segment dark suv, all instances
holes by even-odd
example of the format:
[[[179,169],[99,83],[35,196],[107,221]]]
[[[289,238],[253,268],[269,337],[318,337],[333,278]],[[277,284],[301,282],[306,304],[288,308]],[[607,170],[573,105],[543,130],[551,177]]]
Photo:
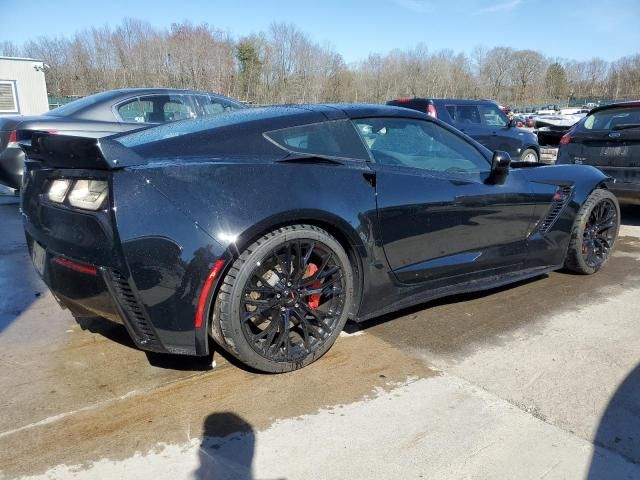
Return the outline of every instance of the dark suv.
[[[438,99],[414,98],[401,98],[387,102],[387,104],[417,110],[439,119],[453,126],[493,151],[499,150],[508,152],[514,161],[539,162],[539,147],[536,136],[528,130],[515,127],[513,122],[502,112],[496,103],[486,100]]]
[[[640,204],[640,101],[633,101],[602,106],[594,109],[564,135],[560,141],[557,164],[582,164],[594,166],[613,178],[615,182],[609,182],[608,187],[622,202]]]

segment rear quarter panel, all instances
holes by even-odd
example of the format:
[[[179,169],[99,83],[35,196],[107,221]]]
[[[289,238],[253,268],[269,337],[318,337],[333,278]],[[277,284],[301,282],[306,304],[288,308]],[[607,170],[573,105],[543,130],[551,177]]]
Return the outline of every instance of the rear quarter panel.
[[[188,212],[210,235],[223,245],[229,255],[236,255],[259,236],[281,225],[309,222],[317,224],[335,234],[340,234],[358,256],[358,275],[364,297],[356,299],[351,312],[354,317],[362,315],[365,310],[373,311],[384,305],[392,294],[388,266],[379,240],[375,188],[366,177],[373,173],[366,162],[347,161],[340,165],[273,162],[265,163],[244,161],[235,163],[184,167],[178,165],[159,169],[139,169],[140,173],[183,210]]]

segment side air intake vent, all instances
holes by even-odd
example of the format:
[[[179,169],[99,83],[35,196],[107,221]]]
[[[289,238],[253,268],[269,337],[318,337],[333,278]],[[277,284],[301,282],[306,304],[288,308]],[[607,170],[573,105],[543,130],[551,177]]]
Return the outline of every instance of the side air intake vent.
[[[564,208],[568,203],[570,199],[573,187],[569,186],[560,186],[554,195],[552,204],[546,216],[540,221],[535,230],[535,232],[547,233],[554,224]]]
[[[110,269],[109,274],[112,286],[117,297],[117,301],[127,317],[127,321],[138,337],[138,342],[146,346],[159,346],[154,330],[150,323],[144,310],[138,299],[136,294],[130,285],[126,277],[120,272],[114,269]]]

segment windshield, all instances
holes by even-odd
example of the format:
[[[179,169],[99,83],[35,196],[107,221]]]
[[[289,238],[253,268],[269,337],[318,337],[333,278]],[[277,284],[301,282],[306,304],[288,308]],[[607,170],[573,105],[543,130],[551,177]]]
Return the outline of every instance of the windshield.
[[[635,106],[633,107],[619,108],[608,110],[599,111],[588,116],[582,125],[582,128],[586,130],[610,130],[618,128],[624,125],[635,124],[640,124],[640,106]]]
[[[113,96],[113,92],[103,92],[78,99],[56,108],[49,111],[46,115],[59,116],[71,116],[78,112],[103,101]]]

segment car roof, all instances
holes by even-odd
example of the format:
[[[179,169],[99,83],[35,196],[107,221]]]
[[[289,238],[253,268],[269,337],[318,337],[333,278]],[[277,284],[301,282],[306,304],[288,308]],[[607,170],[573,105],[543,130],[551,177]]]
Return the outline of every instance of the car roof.
[[[604,105],[595,108],[590,111],[590,114],[605,110],[620,108],[636,106],[640,106],[640,100],[630,101],[620,102]]]
[[[415,97],[403,97],[396,99],[389,101],[395,104],[400,103],[409,103],[413,101],[440,102],[444,102],[453,105],[458,104],[462,105],[471,104],[478,104],[489,103],[495,105],[497,105],[495,101],[488,99],[470,99],[448,98],[437,98]]]
[[[397,116],[424,119],[430,119],[431,117],[421,112],[397,106],[373,104],[329,104],[325,106],[338,109],[344,112],[347,117],[352,118],[359,118],[375,116]]]
[[[423,119],[431,119],[424,113],[402,107],[376,104],[350,103],[328,103],[324,104],[292,104],[276,105],[261,107],[255,109],[261,111],[261,116],[268,117],[270,111],[279,116],[283,108],[288,109],[292,115],[304,112],[314,112],[322,115],[328,120],[334,120],[348,118],[360,118],[376,116],[398,116]]]

